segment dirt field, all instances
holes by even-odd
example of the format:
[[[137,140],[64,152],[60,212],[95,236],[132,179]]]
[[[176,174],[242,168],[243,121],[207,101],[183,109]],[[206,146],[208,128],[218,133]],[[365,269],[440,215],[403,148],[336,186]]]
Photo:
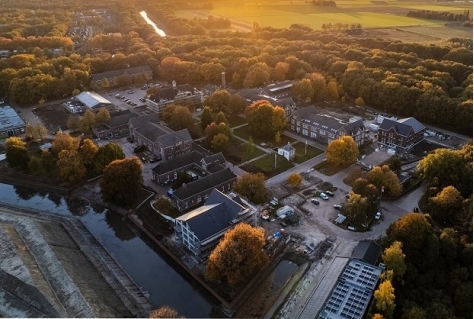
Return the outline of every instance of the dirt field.
[[[33,110],[33,113],[39,117],[43,122],[48,130],[57,131],[60,127],[62,131],[63,130],[67,130],[67,121],[69,117],[70,113],[63,107],[59,104],[52,104],[50,105],[37,107],[37,108]]]

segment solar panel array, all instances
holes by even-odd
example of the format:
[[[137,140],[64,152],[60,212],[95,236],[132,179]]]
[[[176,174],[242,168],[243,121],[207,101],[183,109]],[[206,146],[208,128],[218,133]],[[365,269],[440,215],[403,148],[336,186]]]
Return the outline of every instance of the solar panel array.
[[[324,319],[337,319],[341,318],[356,319],[362,319],[368,306],[379,277],[382,271],[380,267],[375,266],[359,261],[351,260],[345,268],[340,277],[339,280],[317,318]]]

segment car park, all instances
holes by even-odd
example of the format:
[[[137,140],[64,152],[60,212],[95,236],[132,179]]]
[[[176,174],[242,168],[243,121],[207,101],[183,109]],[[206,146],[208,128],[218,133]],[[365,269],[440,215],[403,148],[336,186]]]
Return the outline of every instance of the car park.
[[[328,200],[330,198],[325,194],[327,193],[321,192],[320,195],[321,198],[325,200]]]
[[[316,198],[312,198],[310,201],[314,204],[317,205],[321,204],[320,203]]]
[[[376,213],[374,218],[376,219],[374,220],[379,220],[381,217],[381,212],[378,212]]]
[[[331,197],[334,197],[334,193],[330,191],[326,191],[325,194]]]

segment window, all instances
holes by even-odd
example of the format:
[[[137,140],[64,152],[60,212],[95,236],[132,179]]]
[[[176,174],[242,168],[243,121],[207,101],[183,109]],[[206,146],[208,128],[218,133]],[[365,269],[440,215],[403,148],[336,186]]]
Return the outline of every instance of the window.
[[[307,129],[303,129],[302,132],[303,135],[308,136],[308,130]]]
[[[326,133],[326,131],[321,129],[320,132],[320,134],[324,136]]]

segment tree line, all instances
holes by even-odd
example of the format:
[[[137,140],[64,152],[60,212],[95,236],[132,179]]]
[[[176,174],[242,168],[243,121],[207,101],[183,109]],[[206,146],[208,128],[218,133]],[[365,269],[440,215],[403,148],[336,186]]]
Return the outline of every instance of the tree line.
[[[412,10],[407,13],[407,17],[412,17],[426,19],[440,20],[451,21],[457,21],[462,22],[471,20],[469,16],[471,10],[466,10],[462,13],[456,13],[443,11],[421,10]]]

